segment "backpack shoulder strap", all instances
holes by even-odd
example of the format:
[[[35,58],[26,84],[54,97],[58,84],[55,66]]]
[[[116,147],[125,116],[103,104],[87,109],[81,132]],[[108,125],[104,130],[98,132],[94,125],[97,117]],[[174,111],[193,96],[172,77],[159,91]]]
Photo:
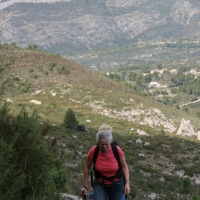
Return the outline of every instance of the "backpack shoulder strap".
[[[99,145],[96,145],[96,147],[94,151],[93,164],[93,168],[95,168],[95,164],[99,153],[100,147]]]
[[[90,173],[91,183],[91,187],[95,187],[94,186],[93,171],[95,170],[95,164],[99,153],[100,147],[97,143],[95,150],[94,151],[93,163],[93,167]]]
[[[120,169],[121,167],[120,161],[119,154],[117,147],[117,144],[114,142],[112,143],[111,144],[113,152],[114,155],[118,163],[119,167]]]
[[[120,170],[122,172],[121,163],[120,162],[119,153],[117,148],[117,144],[118,143],[114,142],[111,144],[112,146],[113,153],[118,163],[119,168],[119,172]],[[122,174],[123,178],[124,185],[125,187],[125,177],[123,173]],[[127,199],[127,197],[124,198]]]

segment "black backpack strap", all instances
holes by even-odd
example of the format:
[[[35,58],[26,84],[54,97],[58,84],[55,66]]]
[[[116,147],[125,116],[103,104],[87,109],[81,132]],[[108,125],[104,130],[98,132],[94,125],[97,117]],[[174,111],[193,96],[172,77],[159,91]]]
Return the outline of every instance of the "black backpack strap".
[[[94,152],[93,163],[93,168],[95,168],[95,164],[99,153],[100,148],[99,144],[98,146],[97,144]]]
[[[93,171],[95,171],[95,164],[99,153],[100,147],[99,145],[96,145],[96,147],[94,151],[93,163],[93,167],[90,173],[91,183],[91,187],[94,187],[94,182]]]
[[[114,142],[111,144],[112,146],[113,153],[117,161],[119,166],[119,171],[118,169],[117,174],[118,176],[122,175],[123,177],[123,181],[125,186],[125,178],[122,171],[121,166],[119,155],[119,153],[117,149],[117,143]]]
[[[112,150],[114,155],[116,160],[117,160],[119,167],[120,169],[121,167],[119,155],[117,148],[117,143],[116,145],[114,141],[112,144],[111,142]]]

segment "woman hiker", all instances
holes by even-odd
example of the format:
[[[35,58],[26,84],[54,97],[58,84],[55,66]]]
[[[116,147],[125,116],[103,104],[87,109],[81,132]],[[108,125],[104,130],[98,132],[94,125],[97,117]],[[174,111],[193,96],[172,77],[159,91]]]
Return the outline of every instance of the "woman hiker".
[[[113,147],[112,141],[113,143],[112,129],[109,125],[103,124],[105,125],[100,126],[98,133],[96,135],[96,140],[98,145],[92,147],[89,151],[87,156],[85,165],[84,170],[84,184],[81,190],[82,196],[86,195],[88,187],[88,182],[90,171],[92,165],[95,152],[95,150],[99,145],[99,151],[96,159],[94,168],[95,173],[94,188],[94,200],[125,200],[125,196],[129,196],[130,192],[129,170],[126,162],[124,154],[120,147],[117,144],[116,146],[119,157],[119,165],[113,151]]]

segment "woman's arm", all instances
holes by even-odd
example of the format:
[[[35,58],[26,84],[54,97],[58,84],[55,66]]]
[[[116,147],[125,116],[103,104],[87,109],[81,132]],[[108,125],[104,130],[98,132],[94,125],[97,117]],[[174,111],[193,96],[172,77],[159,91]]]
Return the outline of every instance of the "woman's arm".
[[[81,190],[82,193],[85,194],[87,190],[88,186],[88,182],[90,171],[90,170],[92,163],[92,159],[88,156],[87,155],[86,162],[84,168],[84,185],[82,189]]]
[[[123,174],[124,174],[125,180],[125,194],[128,195],[130,194],[130,185],[129,172],[128,165],[127,164],[124,156],[123,155],[120,159],[120,162]]]

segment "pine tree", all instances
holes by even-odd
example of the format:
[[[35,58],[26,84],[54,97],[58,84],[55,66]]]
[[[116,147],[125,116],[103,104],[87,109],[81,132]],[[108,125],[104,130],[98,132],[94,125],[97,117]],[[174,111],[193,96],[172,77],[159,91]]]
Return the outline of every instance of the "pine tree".
[[[64,125],[65,127],[70,129],[75,128],[76,128],[79,123],[76,118],[74,112],[70,107],[66,112],[64,119]]]

